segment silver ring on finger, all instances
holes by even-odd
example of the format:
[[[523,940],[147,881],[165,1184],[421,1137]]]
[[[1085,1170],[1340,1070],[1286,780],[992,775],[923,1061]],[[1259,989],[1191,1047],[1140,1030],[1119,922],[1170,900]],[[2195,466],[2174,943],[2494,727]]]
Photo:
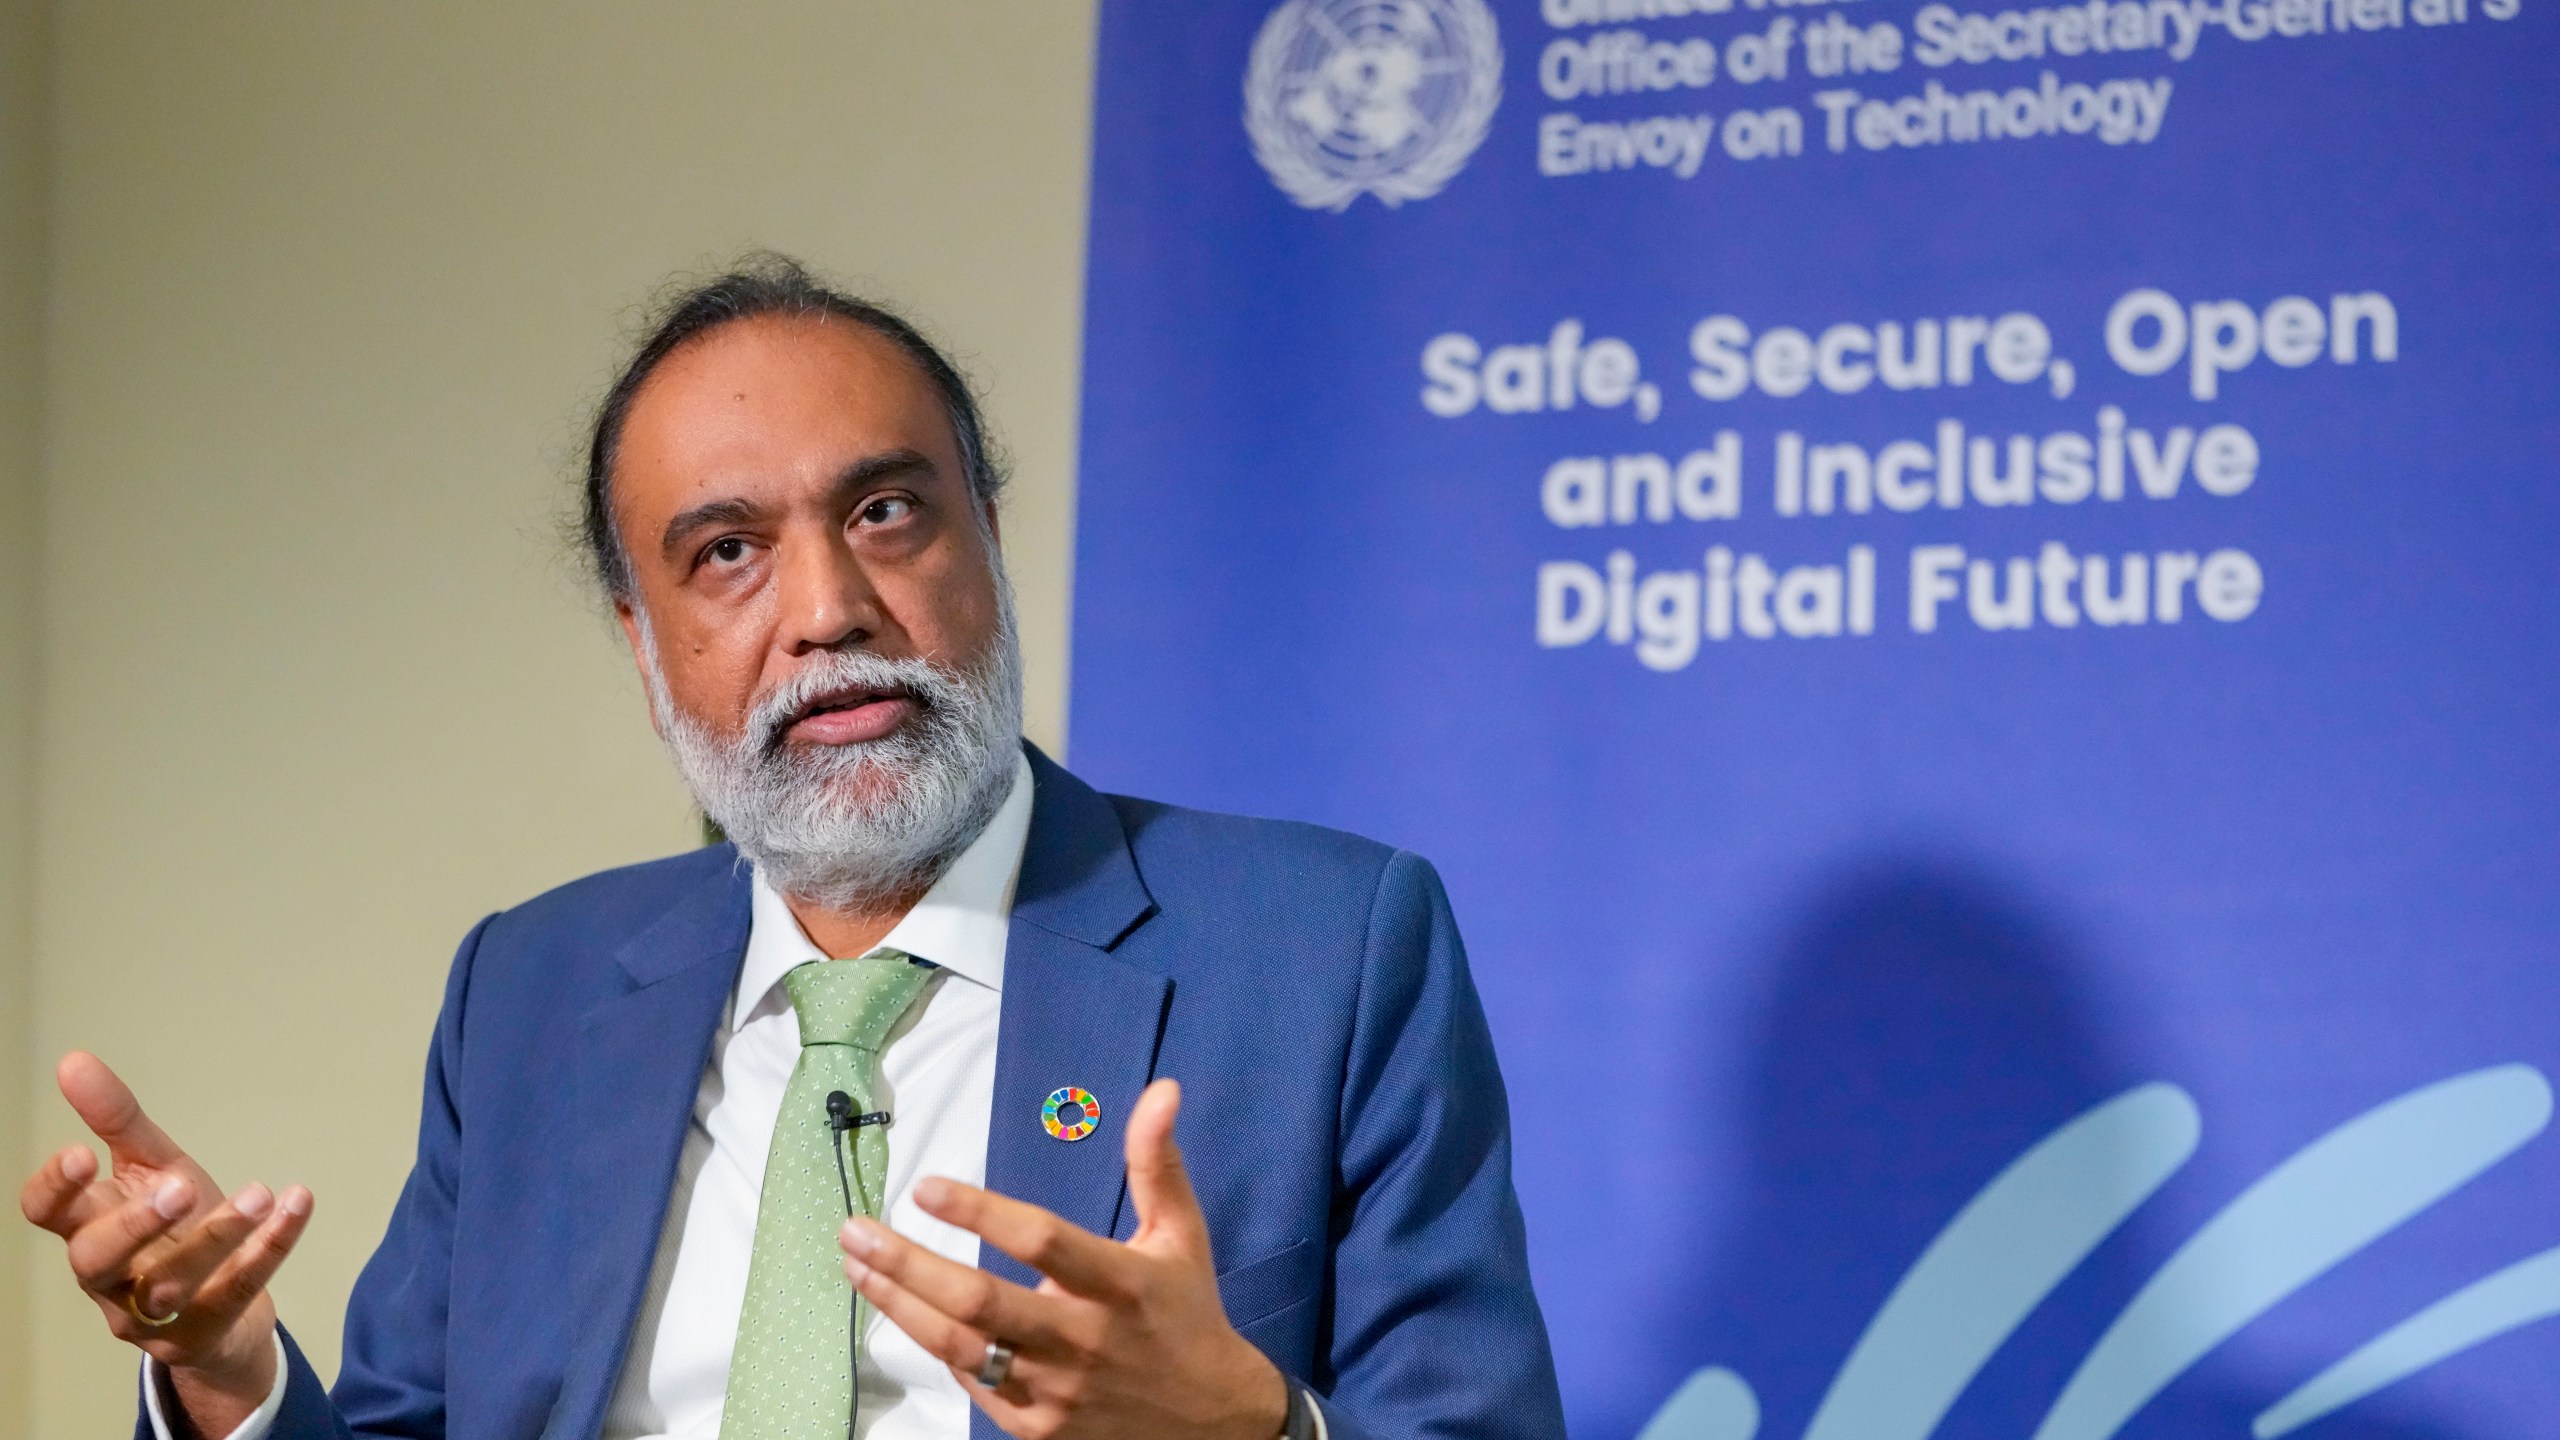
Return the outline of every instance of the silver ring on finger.
[[[990,1340],[974,1377],[981,1386],[990,1390],[1000,1389],[1008,1377],[1015,1357],[1013,1351],[999,1342]]]
[[[133,1318],[144,1326],[155,1329],[167,1327],[181,1318],[184,1312],[182,1305],[164,1316],[151,1316],[142,1309],[142,1297],[149,1285],[148,1277],[137,1276],[124,1288],[123,1306]]]

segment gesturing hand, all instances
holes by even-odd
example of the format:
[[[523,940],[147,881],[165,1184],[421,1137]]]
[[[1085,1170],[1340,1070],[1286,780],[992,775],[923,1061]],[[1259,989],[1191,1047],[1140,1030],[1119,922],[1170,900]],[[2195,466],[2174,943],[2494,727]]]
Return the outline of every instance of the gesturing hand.
[[[1125,1245],[1092,1234],[1039,1207],[938,1177],[918,1183],[915,1199],[926,1212],[975,1234],[1046,1277],[1035,1291],[941,1257],[869,1220],[848,1221],[843,1238],[848,1276],[860,1293],[927,1351],[948,1364],[975,1401],[1006,1431],[1025,1440],[1274,1440],[1286,1419],[1287,1391],[1279,1370],[1226,1322],[1206,1225],[1172,1136],[1180,1095],[1176,1082],[1160,1079],[1143,1092],[1126,1125],[1124,1154],[1140,1224]],[[992,1340],[1016,1353],[1005,1382],[991,1391],[975,1378]]]
[[[145,1115],[130,1089],[96,1057],[75,1051],[57,1066],[59,1088],[83,1121],[108,1148],[113,1170],[105,1175],[87,1146],[68,1147],[48,1159],[22,1187],[22,1209],[28,1220],[64,1239],[74,1276],[104,1314],[111,1332],[168,1366],[177,1397],[198,1433],[225,1435],[262,1403],[274,1381],[276,1315],[266,1287],[308,1222],[313,1197],[298,1185],[278,1197],[255,1183],[225,1200],[210,1176]]]

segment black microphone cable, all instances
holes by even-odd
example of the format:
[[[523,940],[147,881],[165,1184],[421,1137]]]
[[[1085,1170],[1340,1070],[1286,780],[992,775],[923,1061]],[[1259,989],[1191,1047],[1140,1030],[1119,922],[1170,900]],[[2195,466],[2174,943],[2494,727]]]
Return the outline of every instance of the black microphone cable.
[[[835,1157],[848,1221],[855,1213],[845,1150],[845,1136],[853,1127],[851,1098],[845,1091],[837,1090],[826,1096],[827,1122],[832,1134],[831,1148]],[[857,1291],[851,1299],[849,1325],[849,1359],[851,1386],[848,1417],[847,1440],[857,1440],[859,1409],[860,1298]]]
[[[846,1135],[863,1125],[886,1124],[890,1118],[887,1112],[853,1113],[853,1102],[848,1093],[837,1089],[826,1096],[827,1125],[832,1133],[831,1149],[835,1157],[847,1220],[857,1215],[846,1154]],[[852,1386],[848,1417],[847,1440],[856,1440],[859,1414],[860,1298],[858,1292],[852,1295],[849,1313],[849,1358]]]

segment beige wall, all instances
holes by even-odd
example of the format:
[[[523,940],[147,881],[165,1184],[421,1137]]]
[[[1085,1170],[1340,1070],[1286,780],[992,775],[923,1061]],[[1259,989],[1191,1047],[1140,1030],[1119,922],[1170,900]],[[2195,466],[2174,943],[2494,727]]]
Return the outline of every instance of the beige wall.
[[[666,275],[759,242],[794,251],[919,313],[982,379],[1019,471],[1006,537],[1024,602],[1034,738],[1059,741],[1093,0],[430,4],[361,0],[251,5],[63,0],[54,13],[48,338],[44,341],[40,702],[31,1070],[71,1045],[103,1052],[226,1183],[307,1181],[320,1195],[317,1224],[279,1287],[280,1305],[326,1371],[334,1366],[339,1306],[405,1171],[423,1043],[451,946],[475,917],[580,873],[687,845],[690,810],[656,751],[622,657],[552,540],[582,408],[604,383],[629,306]],[[35,1353],[24,1434],[112,1434],[130,1406],[131,1355],[106,1339],[49,1247],[27,1263]],[[75,1135],[50,1089],[24,1097],[39,1145]],[[19,684],[24,663],[0,645],[0,680]]]
[[[0,0],[0,1159],[13,1163],[28,1152],[31,1060],[31,860],[37,621],[35,566],[39,505],[38,371],[40,363],[46,114],[44,6],[33,0]],[[26,1229],[1,1211],[0,1215],[0,1433],[32,1434],[15,1424],[25,1413],[30,1356],[25,1280]]]

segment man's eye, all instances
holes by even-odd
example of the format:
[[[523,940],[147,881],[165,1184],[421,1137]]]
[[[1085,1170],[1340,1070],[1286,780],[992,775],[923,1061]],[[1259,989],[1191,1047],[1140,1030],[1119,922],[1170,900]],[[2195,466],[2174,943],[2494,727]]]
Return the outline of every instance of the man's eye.
[[[732,536],[723,538],[713,543],[705,553],[710,560],[722,564],[734,564],[746,558],[748,549],[747,544],[742,538]]]
[[[861,513],[861,519],[866,523],[875,525],[893,523],[906,517],[914,508],[913,502],[903,497],[880,497],[871,501]]]

